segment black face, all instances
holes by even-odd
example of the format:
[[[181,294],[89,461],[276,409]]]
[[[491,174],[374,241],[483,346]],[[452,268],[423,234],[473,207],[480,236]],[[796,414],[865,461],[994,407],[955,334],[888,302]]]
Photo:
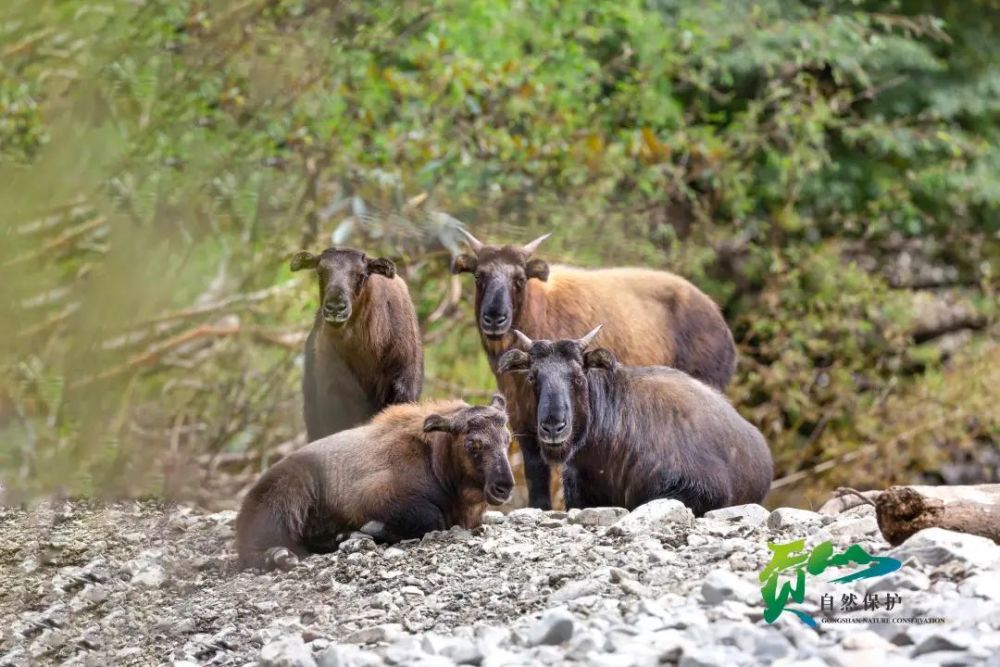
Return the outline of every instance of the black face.
[[[454,436],[453,445],[459,449],[463,477],[470,485],[482,488],[485,499],[492,505],[501,505],[509,499],[514,487],[514,479],[508,458],[508,451],[511,439],[507,428],[508,418],[505,410],[506,404],[502,396],[497,394],[488,406],[472,406],[449,416],[431,415],[425,419],[424,432],[444,432]]]
[[[557,341],[532,341],[527,351],[516,349],[508,350],[499,360],[498,368],[501,373],[515,372],[524,374],[525,380],[532,386],[536,401],[537,436],[544,458],[550,463],[563,463],[572,455],[581,440],[578,435],[586,430],[589,407],[589,385],[590,371],[597,369],[605,370],[613,367],[616,362],[609,351],[602,349],[585,352],[587,341],[566,339]]]
[[[549,267],[543,260],[530,258],[530,254],[523,249],[510,246],[498,247],[481,245],[475,256],[467,254],[457,256],[452,263],[452,273],[470,272],[474,274],[476,286],[476,316],[479,329],[487,338],[500,338],[507,334],[519,316],[528,280],[534,278],[544,281],[548,279]]]
[[[325,250],[318,256],[304,251],[297,253],[291,259],[291,271],[314,268],[317,274],[320,296],[320,307],[324,321],[336,328],[342,327],[350,321],[355,301],[361,293],[371,275],[377,274],[392,279],[395,275],[395,267],[392,261],[385,258],[370,259],[363,253],[357,250],[331,247]]]

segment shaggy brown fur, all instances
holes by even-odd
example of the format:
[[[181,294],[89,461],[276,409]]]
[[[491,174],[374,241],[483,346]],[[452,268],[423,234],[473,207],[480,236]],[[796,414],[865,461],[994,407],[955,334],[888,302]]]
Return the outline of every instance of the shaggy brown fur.
[[[270,568],[276,551],[286,549],[297,557],[334,550],[344,535],[375,521],[383,526],[379,538],[389,541],[418,537],[431,530],[442,530],[456,524],[468,528],[478,526],[487,503],[499,505],[507,500],[515,482],[507,458],[509,438],[503,398],[498,394],[489,406],[472,406],[457,400],[404,404],[387,408],[366,425],[341,432],[307,445],[268,469],[247,494],[237,519],[236,536],[240,568]]]
[[[501,356],[500,372],[527,380],[537,409],[539,433],[546,433],[545,424],[559,423],[564,430],[541,447],[545,458],[552,463],[564,463],[563,478],[567,507],[620,506],[632,509],[655,498],[677,498],[698,514],[725,506],[762,502],[769,489],[773,472],[772,458],[763,436],[735,410],[720,392],[684,373],[668,367],[629,367],[620,365],[608,349],[585,352],[587,340],[534,341],[526,351],[514,349]]]
[[[606,346],[627,365],[661,365],[674,367],[723,391],[735,372],[736,352],[733,338],[717,305],[689,281],[669,272],[638,268],[584,269],[548,264],[532,255],[539,241],[524,247],[484,245],[470,236],[474,255],[462,254],[453,259],[452,271],[476,274],[476,316],[483,345],[500,387],[510,406],[511,423],[523,451],[531,506],[549,508],[549,469],[540,458],[535,431],[535,418],[530,389],[512,377],[505,378],[496,373],[498,358],[514,344],[513,328],[532,338],[557,340],[606,322],[602,337]]]
[[[315,268],[319,284],[320,302],[305,348],[305,369],[302,385],[307,433],[310,441],[362,423],[388,405],[419,399],[423,378],[422,344],[416,314],[405,283],[396,273],[392,261],[383,258],[370,259],[357,250],[330,248],[318,256],[303,252],[292,258],[292,270]]]

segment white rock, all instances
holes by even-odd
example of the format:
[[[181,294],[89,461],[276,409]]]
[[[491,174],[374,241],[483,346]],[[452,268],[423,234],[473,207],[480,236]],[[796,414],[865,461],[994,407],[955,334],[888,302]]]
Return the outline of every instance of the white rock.
[[[316,667],[380,667],[385,663],[377,654],[353,646],[337,645],[332,645],[318,654],[315,661]]]
[[[482,523],[486,525],[500,525],[504,523],[506,519],[505,515],[501,512],[493,510],[483,512],[482,519]]]
[[[162,585],[166,581],[167,576],[163,568],[159,564],[152,563],[141,569],[132,577],[131,582],[135,584],[152,588],[156,588]]]
[[[520,525],[535,525],[543,518],[544,513],[541,509],[530,507],[525,507],[511,511],[506,518],[509,522]]]
[[[959,584],[958,589],[960,593],[963,597],[980,597],[1000,601],[1000,573],[995,572],[991,573],[980,573],[966,579]]]
[[[777,530],[782,530],[794,528],[804,528],[812,526],[819,526],[822,522],[822,515],[815,512],[794,508],[783,507],[775,510],[768,517],[766,524],[769,528]]]
[[[727,570],[712,570],[705,578],[701,587],[701,593],[707,603],[715,605],[727,600],[737,600],[748,604],[761,599],[760,590],[750,582]]]
[[[402,625],[395,623],[390,623],[357,630],[344,638],[344,643],[355,644],[370,644],[387,641],[392,641],[403,634]]]
[[[610,526],[629,513],[625,508],[615,507],[591,507],[589,508],[584,508],[569,517],[570,523],[586,526]]]
[[[771,513],[765,508],[758,504],[745,504],[743,505],[732,506],[706,512],[704,516],[707,519],[717,519],[754,526],[764,525]]]
[[[948,563],[959,563],[968,567],[987,569],[1000,566],[1000,547],[987,538],[938,528],[929,528],[916,533],[899,546],[889,552],[888,555],[905,563],[911,560],[927,565],[936,566]]]
[[[550,596],[550,600],[556,603],[569,601],[599,592],[602,587],[599,582],[589,578],[584,580],[568,582]]]
[[[318,667],[312,655],[311,650],[306,646],[300,634],[284,636],[271,641],[262,648],[258,663],[258,667]]]
[[[828,528],[831,534],[835,537],[848,539],[850,541],[854,542],[867,537],[880,534],[876,518],[873,515],[845,520],[841,519],[830,525]]]
[[[638,535],[674,527],[691,527],[694,523],[694,516],[690,509],[678,500],[672,499],[657,499],[640,506],[616,522],[613,527],[617,534],[627,534]]]
[[[564,643],[572,637],[575,625],[575,617],[564,609],[557,608],[545,612],[542,616],[530,629],[527,640],[530,646],[549,645],[555,645]]]

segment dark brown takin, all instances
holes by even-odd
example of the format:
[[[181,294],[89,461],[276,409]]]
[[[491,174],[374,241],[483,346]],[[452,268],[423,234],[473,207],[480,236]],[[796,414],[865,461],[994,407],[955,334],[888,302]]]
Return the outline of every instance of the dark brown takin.
[[[397,275],[393,262],[386,258],[369,258],[359,250],[332,247],[317,255],[304,251],[296,253],[291,260],[291,271],[313,269],[318,277],[319,305],[305,347],[305,365],[302,386],[307,433],[309,441],[361,424],[388,405],[413,401],[419,398],[423,380],[422,344],[416,314],[405,282]]]
[[[491,246],[466,233],[473,254],[460,254],[453,259],[451,271],[473,273],[476,285],[475,312],[481,340],[500,389],[508,400],[511,423],[523,452],[530,504],[544,509],[551,508],[549,467],[542,460],[535,430],[536,421],[531,390],[515,377],[497,374],[498,359],[515,344],[514,328],[533,338],[556,340],[570,338],[602,321],[608,323],[603,335],[605,346],[625,364],[636,366],[664,365],[674,367],[723,391],[735,372],[736,354],[735,342],[718,306],[692,283],[674,273],[643,268],[586,269],[549,264],[534,255],[547,234],[523,246]]]
[[[632,367],[621,365],[609,349],[586,350],[600,329],[600,325],[581,339],[533,340],[515,330],[520,346],[505,353],[498,362],[500,373],[520,376],[531,388],[537,416],[537,430],[546,462],[563,465],[563,482],[567,507],[619,506],[631,509],[656,498],[672,498],[682,501],[697,515],[731,505],[761,502],[767,494],[773,475],[772,457],[762,434],[741,416],[718,390],[676,369],[662,366]]]
[[[386,542],[419,537],[428,532],[458,525],[469,529],[478,526],[487,504],[500,505],[508,499],[515,483],[506,453],[510,442],[503,396],[496,394],[489,406],[472,406],[459,400],[412,403],[388,407],[366,425],[341,432],[306,445],[268,469],[246,495],[237,519],[236,537],[240,568],[269,568],[294,562],[308,554],[333,551],[350,531],[363,530]]]

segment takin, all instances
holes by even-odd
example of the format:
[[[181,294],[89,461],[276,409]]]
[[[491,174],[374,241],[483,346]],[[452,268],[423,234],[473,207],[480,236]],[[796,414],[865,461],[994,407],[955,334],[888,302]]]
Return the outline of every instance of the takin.
[[[486,245],[464,231],[473,254],[458,254],[452,261],[452,273],[474,273],[476,287],[475,312],[481,340],[501,391],[508,400],[511,423],[522,450],[531,506],[550,509],[550,470],[541,457],[534,425],[536,421],[530,388],[512,377],[497,373],[498,359],[515,344],[514,328],[533,338],[556,340],[571,337],[601,321],[609,323],[604,335],[606,346],[624,364],[636,366],[669,365],[723,391],[735,371],[736,347],[718,305],[689,281],[666,271],[634,268],[584,269],[549,264],[533,255],[547,234],[521,247]]]
[[[621,365],[609,349],[586,350],[601,326],[578,340],[534,341],[515,330],[521,348],[513,348],[500,357],[498,367],[501,374],[520,375],[531,388],[537,415],[537,430],[546,462],[563,465],[563,485],[567,507],[619,506],[631,509],[656,498],[673,498],[681,501],[699,516],[707,511],[733,505],[762,502],[769,489],[773,473],[772,457],[762,434],[741,416],[718,390],[678,370],[664,366],[632,367]]]
[[[351,531],[362,530],[385,542],[416,538],[432,530],[444,530],[456,524],[469,529],[478,526],[487,504],[500,505],[508,500],[515,483],[506,453],[510,442],[503,396],[496,394],[489,406],[472,406],[459,400],[402,404],[386,408],[367,424],[312,442],[269,468],[246,495],[235,525],[240,568],[269,569],[289,566],[308,554],[331,552]]]
[[[385,258],[369,258],[359,250],[331,247],[316,255],[304,251],[296,253],[291,259],[290,270],[314,269],[318,278],[320,304],[305,345],[305,365],[302,386],[308,440],[312,441],[365,422],[388,405],[414,401],[419,398],[423,381],[422,345],[416,314],[405,282],[397,275],[392,261]]]

